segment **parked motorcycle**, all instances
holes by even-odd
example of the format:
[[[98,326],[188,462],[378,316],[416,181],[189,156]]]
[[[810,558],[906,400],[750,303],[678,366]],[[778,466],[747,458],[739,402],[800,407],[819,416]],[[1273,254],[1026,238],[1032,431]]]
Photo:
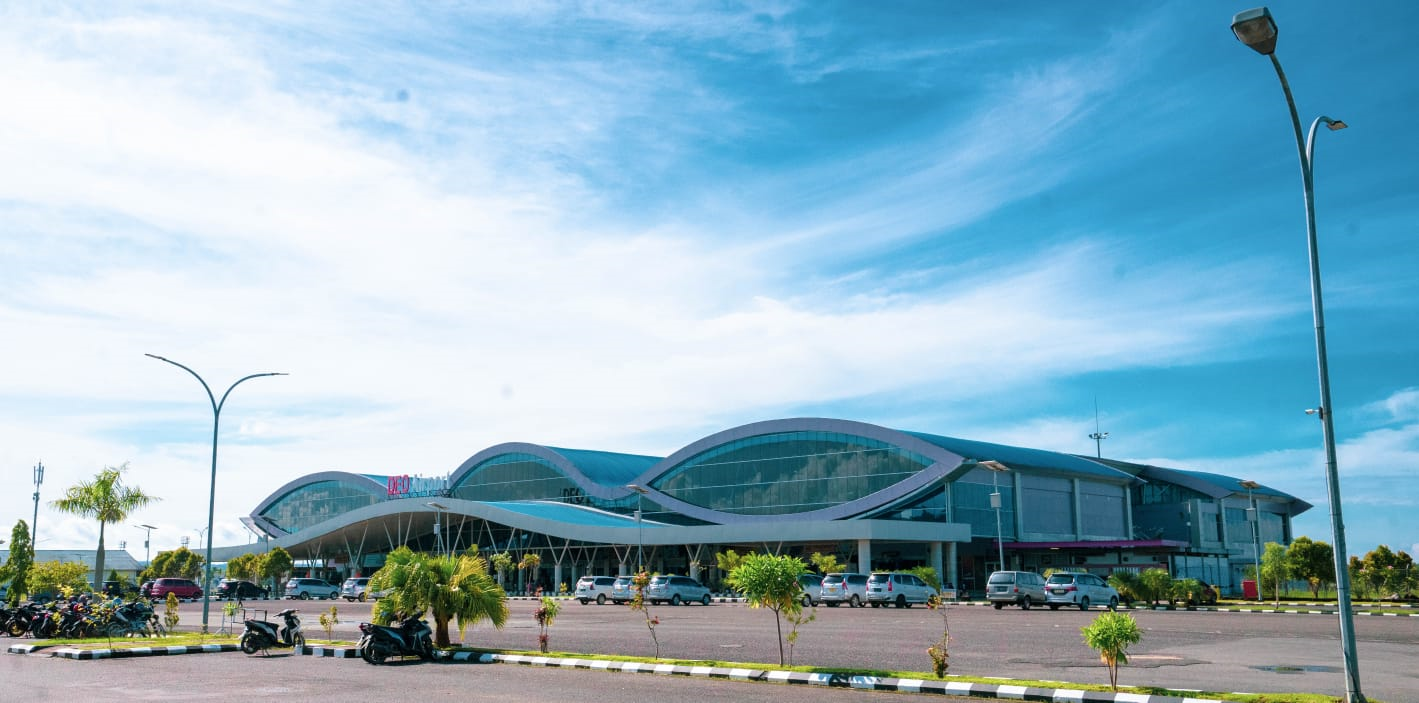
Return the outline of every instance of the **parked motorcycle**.
[[[240,649],[248,655],[276,647],[304,647],[305,641],[296,609],[286,609],[276,614],[284,620],[285,626],[278,629],[277,624],[269,621],[248,618],[244,621],[245,629],[240,639]]]
[[[364,660],[373,665],[381,664],[390,657],[417,656],[426,661],[434,658],[432,639],[432,631],[426,622],[416,615],[405,619],[396,626],[382,626],[369,623],[361,623],[359,627],[362,634],[357,650]]]

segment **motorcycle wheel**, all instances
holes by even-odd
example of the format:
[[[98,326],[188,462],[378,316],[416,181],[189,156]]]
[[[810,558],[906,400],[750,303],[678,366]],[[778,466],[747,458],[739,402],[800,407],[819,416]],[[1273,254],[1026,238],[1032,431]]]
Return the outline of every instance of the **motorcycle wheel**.
[[[246,654],[251,655],[260,650],[259,644],[254,633],[247,632],[242,635],[240,642],[240,649]]]
[[[433,661],[435,657],[434,653],[434,649],[430,638],[426,636],[419,639],[420,648],[419,657],[425,661]]]
[[[17,619],[10,622],[8,628],[9,636],[17,638],[23,636],[28,630],[27,625]]]
[[[292,643],[293,647],[299,648],[303,648],[306,644],[305,639],[302,634],[297,633],[293,638]]]

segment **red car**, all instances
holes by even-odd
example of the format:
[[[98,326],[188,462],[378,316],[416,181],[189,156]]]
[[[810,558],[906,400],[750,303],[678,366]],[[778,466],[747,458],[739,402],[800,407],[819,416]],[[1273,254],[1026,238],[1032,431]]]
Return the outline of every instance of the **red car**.
[[[201,587],[190,579],[176,578],[160,578],[153,582],[149,592],[150,598],[154,600],[165,600],[168,593],[173,593],[179,600],[186,599],[200,599],[203,594]]]

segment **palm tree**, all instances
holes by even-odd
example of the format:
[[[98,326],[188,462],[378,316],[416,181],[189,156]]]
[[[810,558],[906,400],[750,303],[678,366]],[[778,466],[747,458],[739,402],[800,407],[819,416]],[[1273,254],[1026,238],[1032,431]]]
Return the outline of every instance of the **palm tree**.
[[[487,560],[474,554],[440,556],[413,552],[406,547],[399,547],[389,554],[383,567],[370,578],[369,591],[391,591],[376,603],[376,613],[386,618],[395,613],[411,614],[425,610],[435,622],[435,646],[450,647],[448,623],[456,619],[461,638],[466,626],[486,619],[500,630],[508,617],[505,591],[490,575]]]
[[[63,498],[51,502],[51,507],[64,512],[85,517],[96,518],[100,524],[98,547],[96,555],[93,586],[95,590],[101,589],[104,576],[105,547],[104,542],[104,528],[107,523],[124,521],[132,510],[144,507],[159,499],[144,493],[140,488],[123,485],[122,476],[129,466],[126,462],[118,467],[105,467],[92,481],[85,481],[68,488]]]

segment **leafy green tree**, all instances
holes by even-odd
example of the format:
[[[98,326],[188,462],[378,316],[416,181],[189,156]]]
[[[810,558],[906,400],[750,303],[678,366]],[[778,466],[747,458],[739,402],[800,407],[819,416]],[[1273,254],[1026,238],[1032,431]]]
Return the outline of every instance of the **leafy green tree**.
[[[845,564],[838,560],[835,554],[824,555],[816,552],[809,556],[809,562],[818,573],[825,575],[832,573],[840,573],[845,572],[847,568]]]
[[[140,488],[123,485],[122,476],[129,466],[125,463],[118,467],[105,467],[93,480],[81,482],[67,489],[63,498],[51,502],[51,507],[66,513],[97,519],[100,525],[98,545],[96,554],[93,586],[96,591],[101,587],[104,572],[105,550],[104,536],[106,524],[125,520],[130,512],[144,507],[158,499],[145,493]]]
[[[1275,542],[1269,542],[1265,545],[1261,559],[1262,582],[1272,587],[1275,602],[1278,606],[1283,585],[1290,575],[1286,548]]]
[[[915,575],[932,588],[932,590],[939,593],[942,589],[942,580],[939,574],[935,568],[931,566],[920,566],[912,569],[908,572]]]
[[[512,555],[507,552],[502,552],[491,557],[491,565],[495,570],[499,586],[503,586],[506,573],[510,570],[514,562]]]
[[[81,562],[68,562],[48,561],[32,564],[27,573],[27,591],[32,594],[51,594],[59,592],[63,588],[69,588],[77,592],[86,592],[92,590],[86,579],[89,569]]]
[[[527,592],[533,591],[536,586],[536,576],[541,564],[541,557],[536,553],[528,551],[518,563],[518,569],[525,573],[524,586],[523,590]]]
[[[1141,588],[1140,599],[1148,601],[1155,606],[1161,600],[1171,598],[1172,579],[1171,575],[1166,569],[1158,568],[1151,568],[1143,571],[1139,578]]]
[[[768,608],[775,616],[781,665],[785,663],[784,642],[782,619],[785,614],[794,620],[802,611],[802,590],[797,577],[807,572],[806,564],[796,557],[780,556],[764,554],[749,554],[729,573],[727,580],[735,589],[743,594],[751,608]],[[796,640],[797,628],[795,623],[790,642]]]
[[[288,551],[279,546],[272,549],[262,557],[260,573],[262,577],[271,580],[273,587],[273,595],[279,596],[282,581],[286,574],[291,573],[294,568],[294,560]]]
[[[1414,563],[1412,557],[1403,551],[1394,552],[1386,545],[1380,545],[1365,555],[1362,564],[1366,579],[1373,587],[1382,591],[1379,595],[1383,598],[1403,595],[1414,588]]]
[[[1108,583],[1119,592],[1121,601],[1129,605],[1135,600],[1144,600],[1142,595],[1144,588],[1137,573],[1129,571],[1116,571],[1108,577]]]
[[[203,557],[184,546],[174,550],[159,552],[153,559],[148,567],[139,576],[145,580],[150,580],[158,578],[183,578],[194,579],[198,577],[205,561]]]
[[[0,568],[0,584],[9,581],[11,585],[7,597],[7,603],[12,607],[18,606],[28,594],[28,573],[33,563],[33,553],[28,525],[22,518],[16,524],[12,531],[9,554],[5,565]]]
[[[264,555],[256,553],[245,553],[233,558],[227,562],[227,571],[230,578],[240,580],[255,581],[261,579],[261,569]]]
[[[456,619],[461,639],[467,625],[486,620],[501,630],[507,618],[506,592],[490,577],[488,562],[480,556],[470,555],[445,556],[416,553],[406,547],[399,547],[389,554],[383,567],[371,577],[370,591],[391,590],[390,594],[376,603],[381,613],[413,613],[425,610],[435,622],[435,644],[439,647],[450,647],[448,622]]]
[[[1308,536],[1299,536],[1287,549],[1287,559],[1289,563],[1289,570],[1294,578],[1306,580],[1314,598],[1319,598],[1319,592],[1322,585],[1335,583],[1334,551],[1330,544],[1322,541],[1312,541]]]
[[[1108,669],[1110,684],[1115,693],[1118,689],[1118,667],[1127,663],[1127,646],[1141,641],[1141,633],[1134,618],[1130,614],[1113,611],[1109,611],[1100,614],[1091,624],[1081,629],[1085,643],[1100,654],[1100,659]]]

